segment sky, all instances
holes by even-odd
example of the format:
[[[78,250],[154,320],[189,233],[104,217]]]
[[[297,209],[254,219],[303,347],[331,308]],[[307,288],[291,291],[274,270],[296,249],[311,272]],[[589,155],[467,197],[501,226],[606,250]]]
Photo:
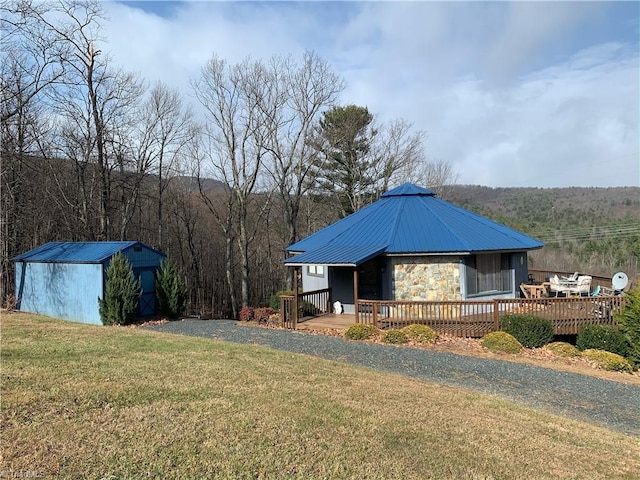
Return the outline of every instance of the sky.
[[[458,176],[458,183],[499,187],[640,186],[640,2],[607,2],[505,2],[319,2],[210,2],[109,2],[105,4],[109,20],[103,27],[108,48],[115,63],[153,83],[159,79],[178,90],[195,105],[189,80],[199,76],[201,68],[214,54],[234,64],[248,58],[266,60],[275,55],[290,55],[299,60],[305,51],[315,51],[347,82],[339,103],[365,106],[382,122],[403,118],[417,130],[426,132],[427,159],[450,162]]]

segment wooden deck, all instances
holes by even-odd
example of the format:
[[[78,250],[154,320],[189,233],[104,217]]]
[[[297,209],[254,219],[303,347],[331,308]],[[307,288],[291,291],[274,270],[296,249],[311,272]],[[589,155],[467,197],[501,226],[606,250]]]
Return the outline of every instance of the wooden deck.
[[[297,324],[297,330],[333,330],[344,331],[357,322],[354,314],[342,314],[338,315],[334,314],[328,314],[318,317],[309,317],[299,320]]]

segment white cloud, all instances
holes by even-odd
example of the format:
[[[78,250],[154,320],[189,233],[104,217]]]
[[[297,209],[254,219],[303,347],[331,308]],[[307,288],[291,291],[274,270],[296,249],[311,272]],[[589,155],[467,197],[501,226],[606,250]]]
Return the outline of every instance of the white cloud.
[[[639,100],[638,26],[615,23],[610,9],[619,5],[590,2],[537,3],[397,2],[340,3],[236,2],[195,2],[183,5],[165,18],[115,3],[108,4],[111,21],[106,32],[114,59],[127,70],[134,70],[150,81],[160,79],[190,95],[189,79],[196,76],[213,52],[233,63],[248,56],[265,59],[275,54],[300,56],[305,49],[314,49],[349,82],[342,102],[366,105],[384,121],[401,116],[429,134],[426,149],[432,157],[452,162],[460,174],[460,182],[497,186],[598,186],[637,185],[639,181]]]

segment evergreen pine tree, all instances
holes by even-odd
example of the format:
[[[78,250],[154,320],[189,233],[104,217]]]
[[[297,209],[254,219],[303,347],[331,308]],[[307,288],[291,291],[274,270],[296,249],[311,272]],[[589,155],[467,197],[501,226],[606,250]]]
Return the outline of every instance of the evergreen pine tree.
[[[186,297],[186,285],[172,262],[165,260],[158,271],[155,284],[155,290],[158,312],[171,318],[175,318],[179,316],[184,312]]]
[[[127,259],[119,252],[112,257],[109,265],[106,271],[107,278],[105,290],[105,294],[103,299],[98,298],[99,306],[99,311],[103,325],[123,325],[129,323],[133,318],[138,306],[140,291],[140,281],[135,279],[132,268]]]
[[[634,363],[636,368],[640,367],[640,289],[635,288],[625,294],[625,307],[622,312],[615,314],[614,318],[620,329],[629,343],[630,347],[629,359]]]

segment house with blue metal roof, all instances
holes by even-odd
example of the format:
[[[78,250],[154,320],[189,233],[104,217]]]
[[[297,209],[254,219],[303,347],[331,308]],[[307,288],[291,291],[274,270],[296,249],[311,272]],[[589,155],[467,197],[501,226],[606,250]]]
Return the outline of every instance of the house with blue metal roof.
[[[156,271],[166,255],[137,241],[115,241],[111,242],[50,242],[15,257],[16,285],[17,310],[42,314],[58,318],[92,324],[102,325],[99,313],[98,298],[103,298],[106,280],[106,270],[111,259],[117,252],[121,252],[131,265],[135,276],[139,278],[142,290],[137,315],[142,316],[149,316],[156,313],[154,288]]]
[[[354,313],[356,299],[434,301],[510,298],[517,296],[520,283],[526,281],[528,273],[527,258],[528,251],[543,247],[543,243],[515,230],[440,199],[430,190],[408,183],[384,193],[378,201],[288,247],[287,251],[291,256],[285,260],[285,264],[301,272],[304,291],[332,288],[332,299],[342,302],[345,313]]]

